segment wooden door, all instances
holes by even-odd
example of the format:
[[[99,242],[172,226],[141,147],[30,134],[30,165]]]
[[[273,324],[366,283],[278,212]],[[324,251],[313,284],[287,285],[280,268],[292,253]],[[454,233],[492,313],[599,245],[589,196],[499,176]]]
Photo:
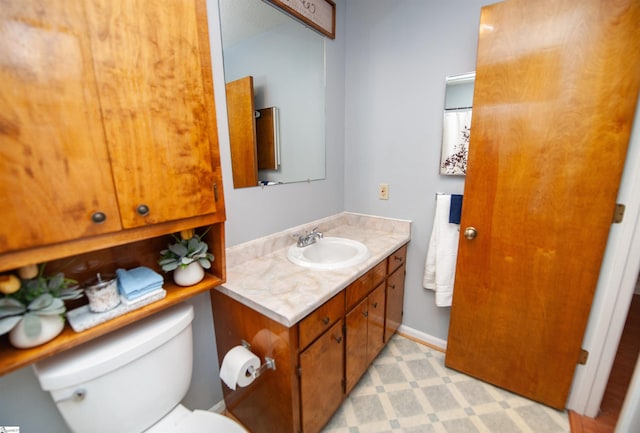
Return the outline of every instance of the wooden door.
[[[217,185],[219,162],[209,43],[204,0],[160,0],[152,2],[140,0],[97,0],[86,2],[86,9],[105,134],[107,140],[123,227],[128,228],[216,213],[216,188],[222,192],[222,185]]]
[[[445,365],[557,408],[563,408],[571,385],[609,231],[638,94],[640,72],[640,2],[633,0],[528,1],[509,0],[482,9],[473,107],[474,111],[461,227],[475,227],[477,235],[471,241],[461,236]]]
[[[256,110],[259,114],[255,121],[256,134],[257,162],[259,170],[278,170],[280,162],[278,136],[278,110],[275,106]]]
[[[386,286],[386,308],[385,339],[386,344],[402,323],[403,311],[404,286],[405,276],[405,266],[403,265],[394,271],[388,278]]]
[[[367,299],[368,305],[367,347],[367,367],[372,363],[384,345],[385,303],[385,284],[383,283],[371,292]]]
[[[230,140],[230,148],[232,165],[233,188],[254,187],[258,185],[258,162],[257,143],[253,81],[253,77],[247,76],[226,84],[227,105]]]
[[[346,349],[345,362],[346,392],[349,393],[358,382],[363,373],[365,372],[368,366],[367,359],[367,351],[368,311],[368,298],[365,298],[354,308],[346,315]]]
[[[343,390],[342,386],[343,372],[344,341],[342,332],[343,320],[339,320],[310,346],[300,354],[300,373],[301,415],[302,433],[318,433],[343,401]]]
[[[0,98],[0,252],[6,252],[120,230],[120,220],[101,119],[96,83],[93,74],[92,57],[82,1],[43,2],[25,1],[2,2],[0,9],[0,76],[2,87]],[[101,222],[93,222],[92,215],[100,211],[106,218]]]

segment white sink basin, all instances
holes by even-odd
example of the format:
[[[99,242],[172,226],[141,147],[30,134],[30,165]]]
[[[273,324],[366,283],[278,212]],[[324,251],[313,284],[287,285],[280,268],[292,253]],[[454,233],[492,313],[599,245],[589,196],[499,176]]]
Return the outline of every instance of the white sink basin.
[[[336,237],[325,237],[306,247],[298,247],[294,244],[289,248],[287,256],[290,261],[297,265],[313,269],[331,270],[340,269],[359,264],[366,260],[369,256],[368,248],[360,242],[346,238]]]

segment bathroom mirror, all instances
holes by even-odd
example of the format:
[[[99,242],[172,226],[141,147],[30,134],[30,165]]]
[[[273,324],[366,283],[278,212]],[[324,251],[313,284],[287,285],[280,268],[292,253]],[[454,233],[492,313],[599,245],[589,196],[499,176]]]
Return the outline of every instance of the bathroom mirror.
[[[440,166],[440,175],[465,175],[467,167],[468,148],[470,133],[473,96],[475,77],[475,72],[457,75],[447,76],[446,80],[441,157]]]
[[[278,9],[259,0],[219,0],[225,79],[228,89],[230,83],[246,78],[252,82],[253,100],[253,110],[257,111],[272,107],[277,109],[277,122],[274,126],[277,163],[269,168],[259,170],[257,161],[252,165],[238,152],[234,152],[234,143],[232,143],[232,168],[234,172],[234,187],[268,185],[325,179],[325,65],[324,38],[315,31],[304,26]],[[235,179],[240,170],[253,171],[257,170],[257,177],[243,184]],[[232,121],[232,108],[229,104],[229,89],[227,90],[230,130]],[[255,128],[255,122],[248,128]]]

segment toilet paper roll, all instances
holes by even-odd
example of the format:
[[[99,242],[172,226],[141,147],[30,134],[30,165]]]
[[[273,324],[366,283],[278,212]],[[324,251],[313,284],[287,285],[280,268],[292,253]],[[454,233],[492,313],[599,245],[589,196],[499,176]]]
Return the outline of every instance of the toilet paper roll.
[[[220,370],[220,377],[223,381],[230,389],[235,390],[237,385],[241,387],[247,386],[254,381],[253,372],[257,370],[260,366],[260,359],[253,353],[243,346],[235,346],[224,356]]]

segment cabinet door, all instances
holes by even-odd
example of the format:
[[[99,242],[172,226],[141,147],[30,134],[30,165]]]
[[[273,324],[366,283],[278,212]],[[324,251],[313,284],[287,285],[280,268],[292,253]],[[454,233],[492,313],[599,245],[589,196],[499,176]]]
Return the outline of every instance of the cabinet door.
[[[87,31],[82,1],[42,2],[24,0],[3,3],[0,12],[0,80],[3,89],[0,100],[0,253],[70,240],[78,237],[112,232],[120,229],[120,221],[103,129]],[[106,219],[100,223],[92,222],[92,215],[100,211]]]
[[[345,359],[346,369],[346,392],[349,393],[366,370],[368,365],[367,359],[367,344],[368,340],[367,336],[368,324],[368,305],[369,301],[367,297],[346,315],[346,355]]]
[[[343,401],[343,368],[344,342],[342,330],[344,321],[340,320],[319,338],[307,349],[300,354],[300,385],[302,420],[302,432],[307,433],[317,433],[323,427]]]
[[[385,307],[385,283],[378,286],[368,297],[368,316],[367,339],[367,367],[372,363],[384,345]]]
[[[405,273],[405,267],[403,266],[394,271],[389,277],[387,281],[386,318],[385,333],[385,344],[393,336],[402,322],[403,310],[404,285]]]
[[[216,212],[214,169],[219,169],[210,59],[204,0],[158,0],[151,2],[140,0],[96,0],[86,3],[92,50],[104,125],[123,226],[129,228]]]

